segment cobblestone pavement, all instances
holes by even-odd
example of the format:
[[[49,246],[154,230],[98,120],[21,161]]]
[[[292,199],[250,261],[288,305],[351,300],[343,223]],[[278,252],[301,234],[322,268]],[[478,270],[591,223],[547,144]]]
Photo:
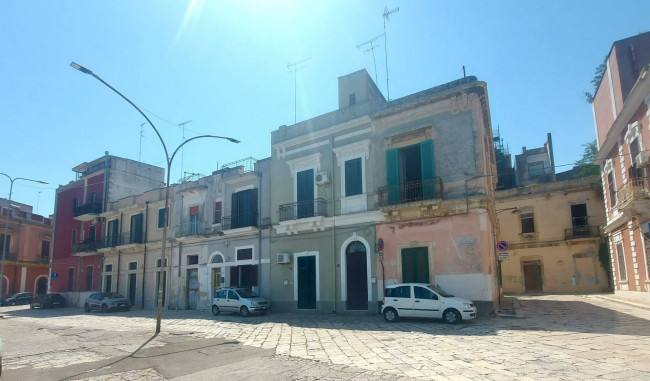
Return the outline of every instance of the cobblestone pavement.
[[[617,302],[596,296],[541,296],[537,297],[519,297],[518,318],[481,318],[451,326],[436,320],[402,320],[396,323],[387,323],[379,316],[325,315],[274,313],[264,316],[243,318],[236,315],[211,316],[208,311],[164,311],[162,329],[165,334],[148,343],[149,347],[161,346],[189,337],[195,338],[236,340],[246,346],[274,350],[276,358],[301,361],[334,369],[359,369],[364,372],[348,373],[347,379],[390,379],[491,380],[522,379],[529,380],[650,379],[650,309]],[[0,316],[27,324],[36,324],[45,328],[38,335],[61,337],[48,347],[4,348],[4,371],[26,367],[63,367],[75,363],[88,362],[109,357],[108,348],[117,348],[127,353],[134,352],[143,341],[130,339],[150,337],[155,327],[154,313],[147,311],[105,314],[98,313],[86,314],[76,309],[46,310],[30,310],[24,307],[0,309]],[[120,379],[164,379],[153,368],[121,375]],[[320,379],[316,375],[310,377],[306,373],[291,379]],[[97,329],[112,331],[110,338]],[[87,379],[100,380],[111,378],[95,377]],[[3,323],[0,318],[0,336]]]

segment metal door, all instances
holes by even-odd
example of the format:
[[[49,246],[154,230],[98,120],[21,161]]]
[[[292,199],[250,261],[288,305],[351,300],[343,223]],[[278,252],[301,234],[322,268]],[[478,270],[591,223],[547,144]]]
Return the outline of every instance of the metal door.
[[[415,248],[402,249],[402,283],[430,283],[429,274],[428,249],[427,247],[419,247]]]
[[[539,293],[543,292],[542,283],[541,261],[524,261],[523,264],[523,270],[525,283],[526,293]]]
[[[346,249],[346,256],[347,306],[348,310],[368,310],[367,262],[367,258],[365,245],[358,241],[350,243]]]
[[[198,269],[187,269],[187,293],[188,309],[197,309],[198,295],[199,288],[198,275]]]
[[[129,274],[128,279],[128,296],[132,306],[135,305],[136,294],[137,284],[137,274]]]
[[[298,273],[298,300],[297,307],[300,309],[316,309],[316,261],[315,256],[302,256],[297,259]]]

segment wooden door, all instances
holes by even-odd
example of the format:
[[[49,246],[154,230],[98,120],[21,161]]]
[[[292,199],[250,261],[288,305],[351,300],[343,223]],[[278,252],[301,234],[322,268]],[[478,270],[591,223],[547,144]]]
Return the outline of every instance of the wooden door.
[[[543,292],[542,285],[542,280],[541,261],[527,261],[523,263],[523,270],[525,283],[526,293],[539,293]]]

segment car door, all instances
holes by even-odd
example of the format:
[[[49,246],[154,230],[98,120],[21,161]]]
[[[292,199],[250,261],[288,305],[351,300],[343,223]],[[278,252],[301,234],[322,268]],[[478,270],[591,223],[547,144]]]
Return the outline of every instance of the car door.
[[[422,317],[437,318],[441,317],[439,296],[432,291],[425,287],[419,286],[413,286],[414,290],[413,309],[413,316]]]
[[[399,316],[406,317],[413,316],[413,301],[412,296],[411,285],[404,285],[396,287],[387,289],[387,303],[394,307],[397,311]]]
[[[100,301],[100,294],[96,293],[97,294],[92,294],[89,299],[90,299],[89,303],[91,308],[94,309],[99,309],[101,308]]]
[[[221,311],[228,311],[227,294],[227,290],[216,290],[215,293],[215,297],[214,304],[216,304],[220,310]]]
[[[240,308],[241,304],[239,295],[233,290],[229,290],[228,293],[228,299],[230,306],[232,312],[238,312]]]

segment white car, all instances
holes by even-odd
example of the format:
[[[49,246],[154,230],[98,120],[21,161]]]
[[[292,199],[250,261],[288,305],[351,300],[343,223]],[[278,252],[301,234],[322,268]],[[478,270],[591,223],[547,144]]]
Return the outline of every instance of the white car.
[[[269,301],[265,298],[259,296],[247,289],[243,288],[223,288],[214,291],[212,307],[212,313],[216,316],[223,312],[228,312],[239,313],[243,318],[251,314],[266,314],[270,306]]]
[[[422,283],[406,283],[391,285],[386,287],[382,308],[382,313],[386,321],[391,322],[395,321],[400,317],[412,317],[441,318],[451,324],[456,324],[464,320],[476,318],[477,310],[472,301],[451,295],[447,293],[439,287]]]

